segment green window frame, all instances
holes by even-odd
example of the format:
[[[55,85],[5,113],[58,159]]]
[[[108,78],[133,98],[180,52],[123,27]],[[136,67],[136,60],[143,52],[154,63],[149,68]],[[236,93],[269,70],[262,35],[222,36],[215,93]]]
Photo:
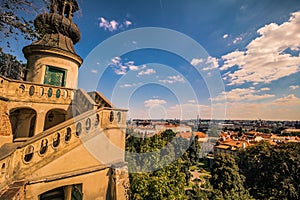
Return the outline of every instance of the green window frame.
[[[65,87],[66,84],[67,70],[61,68],[50,66],[47,65],[46,68],[44,80],[44,84],[46,84],[56,86]]]

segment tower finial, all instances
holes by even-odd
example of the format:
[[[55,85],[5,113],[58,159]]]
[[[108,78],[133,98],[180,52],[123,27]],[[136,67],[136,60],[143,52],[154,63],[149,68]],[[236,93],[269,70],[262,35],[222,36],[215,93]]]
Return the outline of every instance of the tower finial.
[[[34,21],[34,25],[37,31],[41,37],[41,39],[33,43],[33,45],[43,45],[47,46],[56,47],[75,53],[73,45],[77,43],[80,39],[80,32],[76,24],[72,22],[73,13],[79,10],[79,8],[76,0],[50,0],[49,13],[44,13],[36,17]]]
[[[76,0],[50,0],[50,13],[56,13],[64,16],[68,18],[68,19],[72,19],[73,13],[79,10],[78,5]]]

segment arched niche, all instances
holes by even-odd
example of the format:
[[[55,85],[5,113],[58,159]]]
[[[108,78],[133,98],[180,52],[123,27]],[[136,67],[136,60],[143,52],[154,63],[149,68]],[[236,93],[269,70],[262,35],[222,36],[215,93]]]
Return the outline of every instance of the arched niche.
[[[59,200],[67,200],[72,199],[77,200],[81,200],[83,199],[82,188],[82,184],[76,184],[72,185],[68,185],[55,188],[45,192],[39,195],[39,200],[48,200],[52,199]]]
[[[65,110],[61,109],[52,109],[48,111],[45,117],[44,126],[44,130],[46,130],[59,124],[65,121],[66,121],[67,116],[67,112]]]
[[[24,139],[27,138],[32,137],[34,134],[36,123],[36,118],[37,114],[35,110],[30,108],[15,108],[10,111],[10,120],[12,128],[13,135],[13,139],[16,140],[24,138]]]

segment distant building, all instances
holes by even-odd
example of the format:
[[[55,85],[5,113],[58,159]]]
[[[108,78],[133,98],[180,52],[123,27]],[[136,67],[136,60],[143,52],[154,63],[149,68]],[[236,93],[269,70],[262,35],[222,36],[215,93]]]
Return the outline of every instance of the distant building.
[[[293,142],[300,142],[300,137],[294,136],[296,137],[284,136],[279,136],[275,134],[267,134],[259,132],[254,131],[250,131],[250,132],[245,133],[240,137],[238,137],[238,133],[236,132],[222,132],[218,141],[214,147],[214,154],[221,153],[226,153],[230,154],[235,155],[238,150],[240,149],[244,149],[250,146],[257,145],[260,141],[264,141],[268,142],[273,145],[276,145],[280,143]]]
[[[251,144],[247,141],[242,141],[230,140],[226,140],[217,143],[214,148],[214,152],[215,154],[220,153],[232,154],[232,155],[236,154],[237,150],[242,149],[244,149],[249,146],[254,145],[252,144]]]
[[[206,134],[202,132],[193,132],[194,135],[198,138],[198,142],[199,142],[203,143],[208,141],[208,137],[207,134]]]
[[[192,132],[192,128],[189,126],[181,124],[162,124],[158,125],[155,125],[155,127],[158,132],[162,132],[169,129],[170,130],[171,130],[176,133],[187,132]]]
[[[283,133],[300,133],[300,129],[295,129],[297,128],[293,129],[285,129],[282,131],[280,132]]]

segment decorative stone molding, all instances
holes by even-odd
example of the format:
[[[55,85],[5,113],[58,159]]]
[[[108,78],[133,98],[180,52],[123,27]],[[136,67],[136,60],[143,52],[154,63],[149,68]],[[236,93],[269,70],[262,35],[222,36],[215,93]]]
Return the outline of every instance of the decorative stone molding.
[[[113,169],[112,177],[114,181],[116,190],[116,199],[119,200],[129,200],[130,198],[130,185],[129,180],[128,169],[126,165],[123,166],[118,168]]]
[[[6,111],[7,111],[7,109],[6,102],[4,102],[0,100],[0,136],[11,136],[12,134],[12,130],[10,120],[8,115]]]

